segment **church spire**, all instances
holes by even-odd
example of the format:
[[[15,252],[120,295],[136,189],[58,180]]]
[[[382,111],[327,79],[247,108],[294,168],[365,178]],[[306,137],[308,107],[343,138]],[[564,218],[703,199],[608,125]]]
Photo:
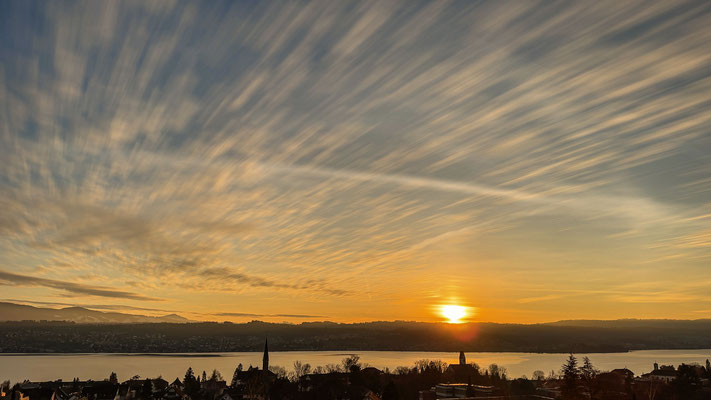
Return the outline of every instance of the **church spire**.
[[[264,371],[268,371],[269,367],[269,362],[268,345],[268,341],[266,337],[265,340],[264,350],[263,359],[263,369]]]

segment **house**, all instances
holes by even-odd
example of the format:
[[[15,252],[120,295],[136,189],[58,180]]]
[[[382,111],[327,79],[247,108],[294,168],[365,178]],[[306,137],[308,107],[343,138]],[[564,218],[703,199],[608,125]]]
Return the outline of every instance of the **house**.
[[[242,395],[239,390],[233,387],[227,387],[222,393],[215,398],[215,400],[238,400],[242,399]]]
[[[201,381],[201,389],[202,397],[206,399],[214,399],[221,395],[227,387],[226,381],[220,381],[212,379]]]
[[[83,396],[78,392],[71,393],[67,392],[64,388],[58,387],[54,392],[52,396],[51,400],[86,400],[87,398]]]
[[[369,389],[363,386],[359,385],[355,385],[348,388],[348,399],[371,400],[380,400],[379,396]]]
[[[170,385],[165,391],[160,398],[162,400],[188,400],[191,398],[183,392],[182,388],[178,386]]]
[[[118,389],[119,385],[108,381],[87,381],[83,386],[81,390],[81,394],[86,397],[90,400],[113,400]]]
[[[365,367],[360,370],[361,373],[365,375],[381,375],[382,373],[382,371],[377,368],[373,367]]]
[[[483,397],[494,396],[498,394],[497,389],[492,386],[487,386],[457,383],[441,383],[443,384],[438,384],[431,389],[436,398],[460,398]],[[425,398],[432,395],[424,394]],[[419,395],[422,399],[423,394]]]
[[[261,381],[265,379],[269,381],[274,381],[276,378],[276,374],[268,370],[262,370],[256,367],[247,370],[241,371],[237,371],[235,374],[235,386],[242,386],[257,381]]]
[[[118,388],[114,397],[114,400],[126,400],[130,398],[130,387],[128,384],[124,383],[119,385],[119,388]]]
[[[654,363],[654,369],[650,373],[642,374],[639,380],[642,381],[650,381],[654,380],[658,381],[669,382],[673,381],[677,376],[677,372],[674,366],[668,365],[670,366],[664,365],[660,367],[657,363]]]
[[[343,391],[350,383],[350,373],[340,372],[331,372],[329,373],[319,373],[309,374],[302,376],[299,382],[299,390],[303,392],[312,392],[317,391],[319,388],[330,387],[328,388],[341,387]]]
[[[48,385],[44,385],[40,383],[32,382],[27,382],[20,384],[17,396],[17,400],[50,400],[54,393],[54,389]]]
[[[634,377],[634,373],[630,370],[626,368],[619,368],[617,369],[613,369],[613,370],[609,372],[626,378],[632,378]]]

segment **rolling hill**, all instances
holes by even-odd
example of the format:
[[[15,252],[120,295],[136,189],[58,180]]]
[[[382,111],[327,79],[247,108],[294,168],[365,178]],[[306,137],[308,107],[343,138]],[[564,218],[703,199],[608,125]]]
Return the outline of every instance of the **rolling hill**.
[[[37,307],[6,302],[0,302],[0,321],[25,321],[29,320],[38,321],[66,321],[78,323],[149,323],[154,322],[181,323],[190,322],[190,320],[175,314],[171,314],[157,317],[152,316],[129,314],[114,312],[105,312],[93,310],[81,307],[69,307],[57,309]]]

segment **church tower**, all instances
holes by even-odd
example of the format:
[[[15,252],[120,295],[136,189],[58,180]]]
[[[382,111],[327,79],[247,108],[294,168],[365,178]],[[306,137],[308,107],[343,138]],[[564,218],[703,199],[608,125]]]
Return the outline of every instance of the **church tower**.
[[[265,342],[263,358],[263,369],[264,371],[268,371],[269,369],[269,363],[268,346],[268,342],[266,338],[265,337]]]
[[[461,351],[459,355],[459,364],[462,365],[466,365],[466,359],[465,355],[463,351]]]

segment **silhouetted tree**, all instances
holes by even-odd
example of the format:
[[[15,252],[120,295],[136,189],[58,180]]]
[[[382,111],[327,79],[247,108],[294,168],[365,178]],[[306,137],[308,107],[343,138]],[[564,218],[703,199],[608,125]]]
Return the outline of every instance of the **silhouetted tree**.
[[[264,394],[265,390],[264,386],[263,381],[259,376],[255,374],[250,377],[245,383],[245,390],[248,395],[248,398],[255,398],[259,395]]]
[[[118,378],[116,373],[112,371],[109,377],[109,382],[113,384],[117,384],[118,382]]]
[[[215,369],[213,369],[213,370],[210,377],[209,376],[209,380],[215,382],[222,381],[223,379],[223,377],[219,371]]]
[[[577,386],[579,375],[579,371],[577,363],[577,360],[573,354],[571,353],[568,359],[562,366],[561,372],[563,376],[563,384],[561,388],[564,399],[575,399],[577,396]]]
[[[395,368],[395,374],[400,375],[405,375],[409,373],[410,372],[410,368],[403,366],[399,366]]]
[[[417,372],[422,373],[436,373],[440,374],[444,372],[447,368],[447,363],[441,360],[435,360],[423,359],[415,361],[415,368]]]
[[[533,372],[532,379],[538,381],[545,379],[545,374],[544,372],[540,370],[537,370]]]
[[[269,371],[273,372],[277,377],[279,379],[287,379],[287,371],[284,367],[275,365],[270,365],[269,367]]]
[[[493,379],[497,380],[506,379],[506,375],[507,371],[505,367],[500,367],[496,364],[490,364],[488,369],[490,377]]]
[[[183,383],[185,391],[189,396],[195,398],[200,390],[199,384],[191,367],[189,367],[186,371]]]
[[[652,400],[656,400],[658,391],[660,393],[661,386],[666,384],[664,382],[654,379],[650,379],[647,383],[642,384],[640,388],[642,393],[647,399]],[[603,393],[608,389],[602,384],[602,391]]]
[[[591,397],[595,394],[594,386],[595,380],[599,372],[593,365],[589,358],[586,355],[583,359],[583,364],[579,370],[579,375],[582,382]]]
[[[477,363],[473,362],[472,362],[468,364],[471,365],[473,369],[476,374],[480,374],[481,372],[480,373],[481,368],[480,367]],[[445,368],[446,370],[446,367]]]
[[[333,364],[326,364],[324,368],[325,368],[326,373],[341,372],[341,368],[339,365]]]
[[[142,387],[142,394],[144,399],[148,399],[152,398],[153,392],[153,388],[152,383],[150,379],[146,379]]]
[[[183,383],[189,382],[190,381],[195,380],[195,376],[192,368],[190,366],[186,371]]]
[[[294,381],[298,380],[305,375],[309,374],[311,372],[311,368],[310,364],[306,363],[305,364],[298,360],[294,362]]]
[[[232,386],[233,387],[237,385],[237,381],[239,372],[240,371],[236,368],[233,374],[232,381],[231,379],[230,386]]]
[[[676,377],[671,384],[674,395],[679,399],[687,399],[691,398],[694,392],[700,388],[700,380],[698,375],[697,375],[695,366],[685,364],[681,364],[678,368]]]
[[[231,386],[236,386],[239,373],[239,372],[243,371],[243,366],[240,362],[234,371],[231,383]]]
[[[357,366],[359,370],[361,366],[361,363],[359,362],[360,358],[359,356],[354,354],[355,355],[350,355],[350,356],[343,359],[341,363],[342,363],[343,371],[347,372],[351,371],[352,366]]]

